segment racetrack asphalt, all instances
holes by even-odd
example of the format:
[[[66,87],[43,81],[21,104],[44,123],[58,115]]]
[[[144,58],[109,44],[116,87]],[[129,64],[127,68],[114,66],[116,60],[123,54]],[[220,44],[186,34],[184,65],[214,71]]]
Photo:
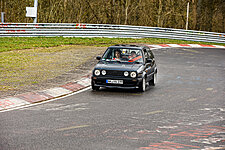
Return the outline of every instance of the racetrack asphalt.
[[[208,150],[225,149],[225,122],[224,118],[225,76],[225,49],[197,48],[179,48],[153,49],[155,56],[159,71],[158,82],[155,87],[148,86],[145,92],[140,92],[128,90],[109,89],[103,88],[98,91],[92,91],[89,87],[79,91],[83,92],[72,94],[48,101],[17,110],[4,112],[0,113],[0,149],[7,150],[27,150],[34,149],[41,150],[46,149],[50,150],[61,149],[92,150],[143,150],[147,149],[154,150]]]

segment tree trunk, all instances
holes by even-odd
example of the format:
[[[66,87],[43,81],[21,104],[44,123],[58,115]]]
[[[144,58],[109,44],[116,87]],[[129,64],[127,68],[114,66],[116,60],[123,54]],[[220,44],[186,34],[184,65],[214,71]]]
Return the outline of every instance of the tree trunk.
[[[192,0],[192,3],[191,3],[193,7],[192,10],[193,8],[192,13],[192,21],[193,19],[192,24],[192,29],[196,30],[194,29],[196,29],[197,21],[197,5],[196,0]]]
[[[201,12],[202,0],[198,0],[197,7],[197,16],[196,29],[199,30],[200,30],[200,29],[201,25],[200,27],[201,17]]]
[[[128,9],[130,4],[130,0],[126,0],[125,5],[125,19],[124,24],[126,25],[127,24],[128,16]]]
[[[207,19],[206,30],[208,31],[212,31],[212,24],[213,20],[214,10],[213,0],[207,0],[208,11],[207,15],[208,14],[207,18],[206,21]]]
[[[162,0],[159,0],[159,1],[158,5],[159,3],[158,11],[157,24],[158,27],[161,27],[161,23],[159,22],[161,22],[162,8]]]

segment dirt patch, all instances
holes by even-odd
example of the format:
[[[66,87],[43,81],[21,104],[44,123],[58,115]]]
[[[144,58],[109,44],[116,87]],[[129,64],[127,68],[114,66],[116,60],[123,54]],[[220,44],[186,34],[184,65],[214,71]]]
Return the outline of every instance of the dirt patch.
[[[11,96],[27,92],[36,91],[50,88],[62,85],[70,81],[77,80],[83,76],[89,74],[97,62],[96,56],[100,56],[105,52],[106,47],[99,47],[77,46],[59,46],[61,47],[47,48],[34,49],[28,50],[23,50],[7,52],[0,53],[0,98],[4,97]]]

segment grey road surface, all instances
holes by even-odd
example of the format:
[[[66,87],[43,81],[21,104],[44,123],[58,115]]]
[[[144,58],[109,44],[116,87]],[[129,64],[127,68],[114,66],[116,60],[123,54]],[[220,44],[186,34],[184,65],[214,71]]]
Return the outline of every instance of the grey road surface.
[[[89,89],[81,93],[73,95],[51,102],[23,109],[0,113],[0,150],[87,150],[141,150],[148,149],[152,150],[205,149],[225,149],[225,77],[225,49],[206,49],[175,48],[171,49],[162,49],[154,50],[154,52],[158,66],[158,84],[154,87],[148,87],[146,92],[142,93],[132,90],[102,89],[99,91],[93,91]]]

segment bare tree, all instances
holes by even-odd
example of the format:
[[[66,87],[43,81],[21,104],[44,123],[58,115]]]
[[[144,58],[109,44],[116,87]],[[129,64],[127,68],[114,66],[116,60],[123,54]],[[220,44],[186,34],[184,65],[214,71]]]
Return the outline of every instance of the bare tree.
[[[190,10],[189,29],[205,30],[208,31],[225,32],[225,0],[40,0],[38,7],[38,22],[54,23],[59,22],[64,23],[68,22],[79,23],[88,23],[111,24],[124,24],[148,26],[153,26],[175,28],[185,28],[186,16],[186,8],[187,2],[190,2]],[[26,11],[25,7],[33,7],[33,0],[21,0],[17,1],[13,0],[0,0],[0,4],[1,12],[5,12],[5,22],[33,22],[33,19],[25,17]]]

